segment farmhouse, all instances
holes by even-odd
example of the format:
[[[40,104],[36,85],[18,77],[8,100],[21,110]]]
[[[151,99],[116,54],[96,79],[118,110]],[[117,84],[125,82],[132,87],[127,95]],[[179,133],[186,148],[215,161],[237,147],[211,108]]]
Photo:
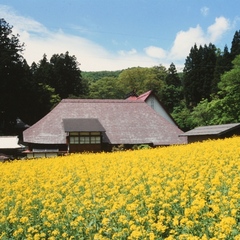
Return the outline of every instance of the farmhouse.
[[[147,144],[153,146],[163,146],[186,143],[186,138],[178,136],[183,133],[176,125],[169,121],[149,106],[146,102],[141,99],[136,100],[112,100],[90,99],[63,99],[56,107],[43,118],[23,132],[23,140],[28,146],[27,157],[33,157],[57,155],[66,153],[90,151],[88,152],[111,151],[113,147],[122,144],[127,148],[131,148],[134,145]]]
[[[199,142],[210,139],[214,139],[231,137],[235,135],[240,135],[240,123],[231,123],[233,124],[229,124],[213,125],[197,127],[189,131],[179,135],[181,136],[179,137],[187,137],[188,139],[188,143],[197,142]]]

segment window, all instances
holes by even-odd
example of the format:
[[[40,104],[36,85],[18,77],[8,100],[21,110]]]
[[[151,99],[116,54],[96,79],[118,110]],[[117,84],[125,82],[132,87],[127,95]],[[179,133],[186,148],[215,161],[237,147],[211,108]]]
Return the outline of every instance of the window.
[[[70,132],[70,144],[100,144],[101,142],[101,133],[99,132]]]

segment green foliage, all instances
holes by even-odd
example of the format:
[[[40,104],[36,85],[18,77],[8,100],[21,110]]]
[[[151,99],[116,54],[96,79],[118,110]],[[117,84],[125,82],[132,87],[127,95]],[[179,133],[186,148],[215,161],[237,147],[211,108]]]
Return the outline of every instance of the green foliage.
[[[119,144],[121,145],[113,146],[112,148],[112,152],[125,151],[126,150],[124,144]]]
[[[121,70],[117,70],[119,71],[103,71],[89,72],[83,71],[81,72],[82,74],[83,79],[85,79],[91,83],[92,82],[96,82],[96,81],[106,77],[109,77],[118,78],[119,74],[123,71]]]
[[[131,148],[134,150],[146,149],[150,149],[152,147],[147,144],[142,144],[140,145],[135,145]]]
[[[118,85],[119,91],[126,94],[134,90],[138,95],[139,95],[149,90],[153,90],[159,98],[160,96],[161,98],[162,90],[164,85],[164,81],[167,74],[166,68],[162,66],[156,66],[152,68],[148,68],[136,67],[127,69],[122,71],[118,78]]]
[[[174,107],[177,107],[178,105],[180,100],[183,99],[183,89],[180,78],[178,74],[174,64],[172,63],[169,68],[167,72],[168,73],[166,76],[165,80],[165,84],[162,89],[161,95],[161,99],[164,104],[164,105],[170,113],[173,111]]]
[[[191,48],[190,53],[186,60],[184,69],[183,84],[184,92],[184,96],[186,101],[187,107],[191,108],[196,106],[201,100],[205,98],[209,99],[211,92],[212,81],[214,77],[214,73],[216,61],[216,47],[212,44],[201,46],[198,48],[195,43],[194,47]]]
[[[21,44],[18,38],[19,36],[12,35],[12,27],[4,19],[0,19],[0,86],[0,122],[1,132],[7,134],[11,134],[11,129],[14,125],[17,117],[21,117],[28,109],[29,111],[28,104],[31,100],[30,96],[31,97],[28,93],[31,87],[29,78],[30,74],[28,65],[22,56],[24,45],[25,44]]]
[[[217,124],[216,119],[216,114],[218,114],[218,112],[216,112],[217,100],[214,100],[210,101],[207,99],[203,99],[196,107],[195,106],[193,110],[190,114],[190,118],[189,118],[192,127],[203,126]]]
[[[189,119],[190,114],[190,110],[186,107],[185,100],[184,102],[183,100],[179,102],[178,106],[174,107],[172,114],[171,114],[173,118],[176,122],[180,128],[181,129],[184,131],[190,130],[192,127],[192,123],[190,117]]]
[[[239,102],[240,96],[240,55],[238,55],[233,62],[233,69],[227,72],[222,75],[220,83],[218,84],[219,90],[217,95],[213,96],[211,100],[203,99],[193,110],[190,115],[191,122],[193,127],[204,125],[222,124],[227,123],[240,122],[240,106]]]
[[[211,93],[213,94],[217,94],[218,90],[218,83],[219,83],[221,79],[221,75],[225,72],[231,70],[232,66],[232,57],[228,50],[227,46],[225,46],[224,49],[224,51],[219,53],[217,56],[216,64],[214,72],[214,77],[212,81],[211,88]]]
[[[122,91],[127,93],[133,91],[131,90],[136,90],[141,92],[143,88],[144,84],[144,80],[146,79],[147,68],[144,68],[139,67],[135,68],[130,68],[122,71],[118,78],[118,84],[119,87]]]
[[[50,62],[51,66],[50,73],[50,82],[48,83],[51,87],[55,88],[56,93],[62,98],[66,98],[70,95],[80,96],[82,93],[81,76],[81,72],[79,68],[79,64],[75,56],[70,56],[68,52],[64,53],[66,54],[55,54],[51,57]]]
[[[222,75],[221,80],[219,84],[219,96],[222,98],[218,101],[220,101],[222,105],[224,110],[221,117],[225,119],[230,122],[236,122],[240,121],[240,105],[239,101],[240,97],[240,55],[239,55],[234,59],[233,64],[233,69],[229,71]]]
[[[96,82],[91,83],[89,87],[89,98],[96,99],[110,99],[123,98],[124,94],[118,88],[118,82],[116,78],[112,77],[105,77],[101,79],[96,81]]]
[[[240,30],[236,31],[233,37],[231,49],[231,55],[232,59],[235,59],[236,56],[240,54]]]

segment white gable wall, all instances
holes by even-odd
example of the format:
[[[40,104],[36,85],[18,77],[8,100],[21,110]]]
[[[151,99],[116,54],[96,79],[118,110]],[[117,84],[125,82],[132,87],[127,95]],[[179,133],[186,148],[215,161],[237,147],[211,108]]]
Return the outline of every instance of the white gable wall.
[[[145,102],[159,114],[168,121],[172,124],[174,124],[176,126],[175,122],[172,119],[164,109],[157,99],[153,96],[149,96]]]

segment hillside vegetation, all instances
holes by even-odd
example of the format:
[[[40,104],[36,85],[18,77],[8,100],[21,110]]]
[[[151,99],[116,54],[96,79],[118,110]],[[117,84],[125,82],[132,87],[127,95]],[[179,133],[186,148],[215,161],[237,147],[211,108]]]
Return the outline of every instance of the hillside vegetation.
[[[186,145],[122,152],[90,154],[75,154],[63,157],[44,159],[8,162],[0,164],[1,170],[0,189],[0,239],[152,239],[240,239],[239,185],[240,179],[240,136],[228,139],[202,142]]]

